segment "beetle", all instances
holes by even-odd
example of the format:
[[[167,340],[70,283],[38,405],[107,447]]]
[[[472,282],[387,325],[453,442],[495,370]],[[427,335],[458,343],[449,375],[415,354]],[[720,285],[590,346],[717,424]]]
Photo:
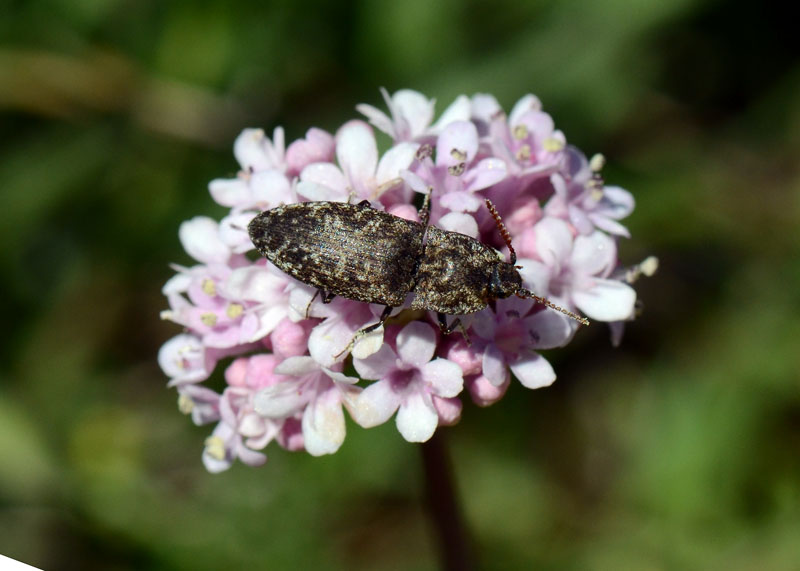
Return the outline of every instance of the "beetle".
[[[418,223],[373,208],[367,200],[355,204],[322,201],[288,204],[259,213],[248,225],[248,234],[259,252],[281,270],[301,282],[316,288],[324,303],[329,303],[334,296],[386,306],[378,322],[359,331],[357,337],[382,326],[394,308],[403,305],[408,293],[415,293],[410,308],[436,311],[441,330],[447,335],[458,327],[466,335],[458,317],[448,327],[445,316],[474,313],[483,309],[492,301],[515,295],[521,298],[529,298],[561,312],[586,325],[588,321],[523,288],[509,234],[491,201],[486,198],[486,203],[510,252],[510,262],[504,261],[495,249],[469,236],[429,225],[429,195],[426,195]]]

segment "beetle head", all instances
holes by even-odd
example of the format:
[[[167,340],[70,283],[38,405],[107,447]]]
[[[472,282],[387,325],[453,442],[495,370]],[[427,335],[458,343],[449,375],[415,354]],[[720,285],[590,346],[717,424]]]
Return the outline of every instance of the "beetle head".
[[[510,236],[498,213],[490,200],[486,199],[486,205],[495,221],[497,227],[509,250],[510,263],[499,261],[493,269],[489,287],[489,292],[493,299],[502,299],[514,295],[522,299],[532,299],[573,319],[584,325],[589,325],[589,320],[554,304],[547,299],[536,295],[532,292],[522,287],[522,279],[518,271],[521,266],[515,266],[516,260],[516,253],[512,246]]]
[[[522,280],[520,275],[515,266],[503,261],[498,261],[493,268],[489,284],[489,293],[492,299],[503,299],[515,294],[521,288]]]

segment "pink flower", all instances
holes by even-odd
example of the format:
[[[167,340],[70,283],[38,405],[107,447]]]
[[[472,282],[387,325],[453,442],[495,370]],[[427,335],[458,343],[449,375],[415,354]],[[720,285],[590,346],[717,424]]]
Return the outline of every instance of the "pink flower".
[[[288,358],[275,368],[275,372],[289,378],[261,390],[256,397],[255,402],[256,411],[264,418],[278,421],[298,415],[302,415],[302,431],[305,449],[313,456],[335,453],[345,439],[345,422],[342,406],[349,406],[361,390],[354,386],[358,379],[346,376],[338,372],[321,366],[310,357],[298,356]]]
[[[617,221],[628,216],[634,208],[634,199],[628,191],[616,186],[605,186],[599,175],[599,170],[592,169],[585,155],[571,146],[568,150],[567,172],[553,174],[551,178],[555,193],[545,206],[545,213],[550,216],[558,217],[570,222],[580,234],[588,235],[596,228],[618,236],[630,237],[628,230]]]
[[[374,352],[380,347],[383,341],[383,328],[379,328],[368,336],[359,340],[354,346],[350,346],[358,331],[379,321],[379,316],[382,311],[378,306],[373,306],[340,298],[327,305],[320,303],[316,306],[314,316],[322,315],[326,318],[312,329],[308,343],[309,353],[320,364],[329,367],[345,359],[351,349],[355,355],[365,356]]]
[[[635,291],[628,285],[618,280],[608,278],[617,263],[615,241],[604,233],[597,231],[588,236],[578,236],[574,238],[566,222],[553,218],[544,218],[535,225],[533,235],[534,249],[539,260],[525,260],[524,269],[520,271],[527,283],[532,285],[531,289],[541,295],[545,295],[568,308],[577,308],[590,318],[601,321],[615,321],[626,319],[632,314],[636,296]]]
[[[202,343],[201,339],[194,335],[186,334],[180,334],[167,341],[160,349],[158,355],[158,362],[165,374],[171,378],[169,386],[200,382],[208,378],[216,365],[218,353],[211,349],[207,349]]]
[[[179,396],[178,407],[182,413],[191,415],[193,423],[199,426],[203,425],[219,420],[220,416],[219,405],[220,399],[220,395],[214,391],[208,388],[198,384],[182,384],[177,386]]]
[[[548,386],[556,380],[556,374],[552,367],[536,350],[549,349],[564,345],[571,337],[574,330],[568,318],[562,314],[542,308],[531,313],[534,305],[531,301],[512,298],[497,301],[495,311],[486,310],[478,314],[472,324],[472,329],[484,342],[473,342],[476,347],[484,346],[482,358],[482,374],[491,385],[499,388],[508,382],[512,372],[524,387],[535,389]]]
[[[381,93],[389,111],[390,117],[373,106],[365,104],[356,105],[356,109],[367,117],[372,124],[381,131],[389,135],[396,142],[422,140],[428,135],[436,135],[447,125],[455,121],[467,121],[470,117],[470,100],[465,96],[459,96],[445,111],[437,123],[431,126],[434,115],[435,100],[426,98],[422,93],[407,89],[399,90],[390,97],[386,90],[381,88]]]
[[[502,399],[514,375],[527,388],[547,387],[557,378],[552,365],[538,352],[567,344],[577,332],[576,322],[530,299],[487,300],[484,310],[459,317],[470,344],[460,335],[440,336],[430,324],[438,321],[433,311],[401,316],[418,321],[363,331],[378,322],[385,307],[339,298],[325,300],[312,287],[295,280],[256,254],[246,228],[258,212],[303,200],[368,201],[375,207],[408,220],[420,221],[421,193],[430,204],[429,223],[446,231],[462,233],[501,250],[508,261],[512,242],[524,287],[567,309],[611,324],[616,344],[626,320],[632,319],[636,294],[629,284],[656,269],[654,259],[624,270],[617,262],[617,239],[629,233],[620,223],[635,207],[631,194],[600,179],[601,162],[571,147],[533,94],[521,98],[507,115],[493,95],[458,96],[435,122],[435,101],[413,90],[382,91],[388,112],[364,104],[356,107],[377,129],[391,136],[392,145],[380,155],[373,130],[365,121],[349,120],[333,135],[313,127],[301,138],[286,145],[283,129],[276,128],[271,139],[260,129],[244,129],[233,145],[240,170],[234,178],[212,180],[208,188],[215,202],[229,209],[220,221],[198,216],[180,224],[179,239],[195,265],[173,267],[177,273],[162,288],[170,307],[160,315],[184,327],[184,332],[165,342],[158,354],[159,364],[179,394],[178,407],[197,424],[217,423],[204,445],[203,462],[210,472],[222,472],[238,460],[255,467],[267,461],[263,449],[273,442],[285,449],[319,455],[336,453],[345,439],[345,409],[361,427],[377,426],[395,415],[399,433],[410,442],[428,441],[438,426],[455,424],[461,418],[463,388],[482,407]],[[234,358],[225,370],[226,386],[221,394],[203,384],[224,357]],[[484,205],[489,197],[504,216],[507,232],[502,232]],[[361,379],[341,373],[351,362]],[[406,305],[392,309],[397,316]]]
[[[429,325],[419,322],[412,322],[403,328],[396,336],[396,351],[386,343],[378,352],[364,359],[354,359],[354,365],[361,378],[380,379],[366,388],[358,397],[353,414],[354,419],[362,426],[369,427],[384,423],[397,411],[397,427],[402,436],[410,442],[425,442],[432,436],[440,420],[435,400],[456,397],[464,387],[461,369],[455,363],[443,358],[433,359],[436,343],[436,335]]]
[[[379,161],[377,146],[372,129],[363,121],[351,121],[343,126],[336,134],[336,154],[339,167],[329,162],[314,163],[305,167],[300,175],[300,181],[297,186],[297,192],[310,200],[326,200],[346,202],[351,199],[351,194],[355,197],[354,202],[365,199],[375,201],[383,194],[400,183],[399,173],[411,164],[418,145],[411,143],[399,143],[387,151]]]
[[[477,130],[472,123],[465,121],[456,121],[448,125],[437,139],[435,163],[428,158],[419,162],[413,172],[403,174],[405,180],[418,192],[425,192],[428,187],[436,190],[438,200],[433,206],[440,205],[449,210],[474,212],[483,205],[483,198],[476,196],[475,193],[499,182],[506,176],[506,167],[504,161],[491,157],[481,159],[477,156],[479,143]],[[439,216],[434,207],[433,220],[437,220]]]
[[[251,209],[261,210],[277,206],[282,203],[296,201],[290,183],[286,176],[287,166],[284,148],[284,132],[279,128],[274,131],[274,138],[271,142],[261,129],[245,129],[236,140],[234,147],[234,153],[242,169],[235,179],[215,179],[209,185],[209,190],[214,200],[223,206],[231,207],[236,211]]]
[[[297,176],[307,166],[314,163],[325,162],[332,162],[334,158],[335,148],[335,140],[333,136],[324,130],[316,128],[312,128],[307,131],[305,139],[300,139],[292,143],[286,151],[286,159],[288,168],[287,173],[292,176]]]

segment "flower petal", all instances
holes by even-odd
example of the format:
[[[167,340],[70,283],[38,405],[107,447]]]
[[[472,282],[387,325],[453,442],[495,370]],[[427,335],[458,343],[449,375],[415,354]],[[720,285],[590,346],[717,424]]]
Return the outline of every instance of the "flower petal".
[[[434,113],[434,100],[429,99],[422,94],[416,91],[408,89],[403,89],[396,92],[392,95],[392,102],[395,109],[407,122],[410,130],[409,138],[414,138],[423,134],[425,130],[432,121]]]
[[[520,120],[522,116],[530,111],[539,111],[542,106],[541,102],[538,97],[532,94],[527,94],[517,101],[509,114],[508,121],[509,125],[516,125]]]
[[[253,194],[252,198],[254,205],[261,209],[266,209],[278,206],[282,203],[292,202],[291,187],[289,181],[283,173],[273,169],[266,170],[254,173],[251,177],[250,185]]]
[[[486,348],[483,355],[483,359],[482,368],[483,374],[490,383],[495,386],[500,386],[508,380],[508,371],[503,353],[493,344],[490,343]]]
[[[288,282],[280,277],[273,274],[264,266],[245,266],[232,271],[220,289],[229,299],[257,301],[272,305],[280,301],[280,293],[286,286]]]
[[[329,162],[333,160],[335,148],[335,139],[330,133],[318,128],[313,127],[308,130],[304,139],[299,139],[290,144],[286,152],[286,160],[288,168],[290,172],[299,172],[308,165],[317,162]]]
[[[534,228],[535,237],[537,250],[543,262],[548,266],[555,268],[560,268],[569,255],[572,249],[573,239],[567,223],[562,220],[554,218],[548,216],[539,221]]]
[[[310,455],[317,456],[335,453],[340,447],[344,440],[346,432],[344,415],[337,390],[331,389],[321,394],[305,408],[302,419],[302,428],[305,448]]]
[[[576,274],[605,277],[609,274],[616,264],[617,254],[616,244],[614,240],[604,233],[597,231],[588,236],[579,236],[575,239],[573,250],[570,256],[570,266]]]
[[[464,180],[466,190],[474,191],[484,189],[497,183],[507,177],[507,166],[504,160],[493,158],[486,158],[481,161],[466,173]]]
[[[240,178],[232,179],[214,179],[209,184],[209,191],[214,201],[223,206],[232,207],[237,206],[247,201],[250,196],[250,191],[246,182]]]
[[[437,227],[448,231],[457,232],[477,239],[479,228],[474,216],[463,212],[450,212],[438,220]]]
[[[300,180],[296,186],[297,193],[311,200],[336,200],[341,201],[347,199],[348,189],[348,183],[346,177],[339,168],[330,163],[314,163],[305,167],[300,175]]]
[[[628,285],[618,281],[605,279],[596,279],[593,287],[588,290],[576,291],[572,292],[572,299],[577,307],[591,319],[602,321],[616,321],[629,319],[633,313],[637,293]]]
[[[385,133],[395,139],[394,126],[389,116],[374,106],[367,104],[356,104],[356,110],[366,116],[369,122],[379,130]]]
[[[320,371],[320,365],[308,356],[294,356],[284,360],[274,368],[274,372],[278,374],[289,375],[298,377],[314,373]]]
[[[629,238],[631,237],[629,230],[624,226],[618,222],[606,216],[595,214],[590,214],[589,217],[595,227],[608,233],[614,235]]]
[[[440,117],[431,127],[429,131],[433,133],[438,134],[451,123],[458,121],[469,121],[471,112],[471,104],[469,98],[464,95],[459,95],[445,110]]]
[[[257,392],[254,397],[254,407],[256,412],[261,415],[268,418],[279,419],[287,418],[303,408],[306,404],[308,400],[308,396],[302,392],[298,391],[298,383],[296,379],[291,381],[281,382],[263,389]]]
[[[356,422],[361,426],[367,428],[373,427],[384,423],[391,417],[401,404],[401,397],[391,389],[391,383],[384,381],[378,381],[365,388],[353,402],[350,412]]]
[[[399,143],[387,151],[381,158],[378,164],[375,179],[377,186],[393,180],[399,178],[401,172],[409,167],[414,159],[419,145],[414,143]]]
[[[179,238],[186,252],[195,259],[204,263],[227,263],[231,253],[229,249],[222,241],[219,236],[219,226],[216,221],[208,217],[198,216],[182,223],[179,229]]]
[[[627,190],[617,186],[605,186],[603,190],[603,198],[600,203],[606,215],[617,220],[626,217],[632,212],[635,206],[635,201],[633,195]]]
[[[394,351],[388,344],[384,344],[378,351],[365,358],[354,358],[353,363],[354,367],[361,378],[371,380],[383,379],[387,374],[396,368],[397,356]]]
[[[266,136],[263,129],[254,129],[251,128],[243,130],[241,134],[237,137],[234,143],[234,155],[244,171],[259,170],[269,168],[274,166],[269,159],[265,151],[265,146]]]
[[[525,319],[525,325],[531,336],[536,340],[533,346],[538,349],[548,349],[563,346],[571,337],[574,332],[573,328],[568,317],[556,311],[549,309],[537,312],[533,315]]]
[[[533,389],[545,387],[550,385],[556,380],[556,375],[550,363],[540,355],[534,354],[532,355],[527,355],[523,358],[510,364],[511,370],[523,386]]]
[[[542,262],[528,259],[518,259],[517,263],[523,267],[519,271],[523,280],[523,284],[534,293],[540,296],[544,296],[548,295],[550,283],[552,276],[550,268]]]
[[[336,151],[338,162],[351,186],[355,188],[362,188],[371,184],[373,179],[378,161],[378,155],[377,146],[374,135],[368,124],[358,120],[352,120],[339,129],[336,136]]]
[[[470,163],[477,153],[478,145],[478,134],[475,125],[467,121],[456,121],[447,126],[438,138],[436,149],[436,166],[454,166],[464,163]]]
[[[396,420],[397,427],[402,436],[409,442],[424,442],[430,439],[438,425],[438,415],[431,401],[430,396],[420,393],[412,393],[400,407]]]
[[[497,116],[503,113],[502,108],[495,97],[489,94],[480,94],[474,94],[471,101],[472,111],[472,118],[488,124]]]
[[[431,392],[442,397],[455,397],[463,390],[463,373],[461,368],[455,363],[443,358],[438,358],[422,366],[420,371],[423,382],[427,385]]]
[[[384,328],[382,326],[359,337],[356,341],[351,351],[351,355],[355,358],[366,358],[380,350],[384,342]]]
[[[403,328],[399,333],[396,340],[398,357],[406,364],[419,368],[428,363],[433,356],[436,346],[436,336],[432,327],[422,322],[416,321],[410,323]]]

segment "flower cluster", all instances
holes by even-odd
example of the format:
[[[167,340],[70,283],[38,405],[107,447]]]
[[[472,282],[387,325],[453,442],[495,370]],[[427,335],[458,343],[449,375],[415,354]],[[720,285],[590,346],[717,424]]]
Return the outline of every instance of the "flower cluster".
[[[483,201],[489,197],[503,215],[517,254],[524,287],[592,320],[610,322],[617,329],[633,316],[636,294],[629,284],[631,275],[649,271],[644,265],[625,270],[618,267],[617,240],[630,234],[620,221],[633,211],[633,198],[625,189],[605,185],[601,177],[602,157],[588,158],[566,140],[533,94],[522,98],[507,115],[492,95],[459,96],[434,123],[434,102],[414,91],[403,90],[391,95],[383,91],[388,113],[366,104],[356,107],[369,121],[351,120],[333,134],[314,128],[287,146],[279,127],[269,139],[261,129],[247,129],[235,140],[234,154],[241,168],[236,178],[213,180],[209,186],[213,200],[231,210],[221,221],[199,216],[180,225],[179,238],[196,265],[174,267],[177,273],[163,288],[170,307],[161,316],[182,326],[185,331],[163,344],[158,362],[179,394],[179,407],[198,424],[217,423],[204,445],[203,462],[212,473],[227,469],[237,459],[254,466],[267,460],[262,451],[272,440],[284,448],[319,455],[336,452],[345,438],[345,411],[362,427],[376,426],[395,416],[398,431],[409,442],[425,442],[439,426],[458,422],[464,396],[483,406],[500,400],[514,375],[528,389],[548,386],[556,379],[555,371],[539,351],[566,345],[579,327],[575,321],[530,299],[499,299],[478,313],[460,317],[466,334],[441,335],[435,314],[404,312],[353,346],[356,332],[377,321],[383,308],[340,298],[324,304],[310,287],[291,278],[257,255],[245,229],[256,214],[283,204],[307,201],[370,202],[374,208],[417,221],[421,194],[430,194],[430,224],[468,235],[501,250],[507,247]],[[202,384],[223,358],[226,364],[222,394]],[[380,155],[374,128],[391,138],[391,147]]]

